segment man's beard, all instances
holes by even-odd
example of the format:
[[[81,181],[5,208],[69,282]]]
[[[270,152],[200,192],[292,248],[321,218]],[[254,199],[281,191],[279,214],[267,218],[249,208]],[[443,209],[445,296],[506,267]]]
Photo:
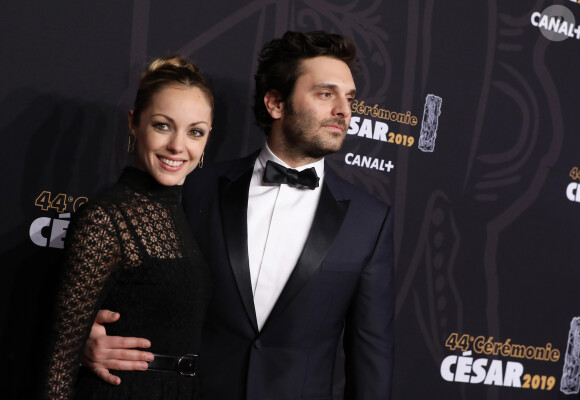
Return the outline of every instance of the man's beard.
[[[297,151],[310,158],[319,159],[327,155],[335,153],[341,149],[346,133],[347,127],[344,118],[330,118],[319,121],[313,111],[306,111],[296,112],[292,105],[292,100],[286,101],[285,117],[282,127],[282,133],[285,138],[286,143],[291,147],[293,152]],[[342,129],[342,133],[337,132],[333,133],[326,132],[318,133],[323,127],[329,125],[337,125]]]

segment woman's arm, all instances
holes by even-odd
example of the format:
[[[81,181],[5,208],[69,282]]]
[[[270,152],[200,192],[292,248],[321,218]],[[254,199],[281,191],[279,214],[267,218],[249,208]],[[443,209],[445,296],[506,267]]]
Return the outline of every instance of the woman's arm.
[[[78,371],[81,353],[103,296],[104,289],[111,274],[119,263],[121,256],[119,241],[115,227],[110,217],[102,207],[87,204],[77,211],[69,227],[65,244],[65,258],[64,273],[59,290],[56,303],[53,346],[51,347],[46,385],[46,396],[50,399],[69,399],[73,397],[74,382]]]

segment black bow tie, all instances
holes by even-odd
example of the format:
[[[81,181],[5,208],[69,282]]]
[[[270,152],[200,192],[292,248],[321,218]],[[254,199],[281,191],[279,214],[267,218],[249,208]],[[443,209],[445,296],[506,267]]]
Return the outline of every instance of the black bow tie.
[[[267,183],[284,183],[291,186],[308,188],[312,190],[319,186],[319,178],[314,167],[309,168],[302,171],[298,171],[294,169],[287,168],[279,164],[272,161],[267,161],[263,177],[263,181]]]

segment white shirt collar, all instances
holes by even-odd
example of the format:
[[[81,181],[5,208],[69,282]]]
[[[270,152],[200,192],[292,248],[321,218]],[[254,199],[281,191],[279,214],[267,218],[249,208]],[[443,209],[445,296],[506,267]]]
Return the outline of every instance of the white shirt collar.
[[[266,143],[265,143],[258,157],[258,160],[260,164],[260,169],[264,169],[267,161],[272,161],[277,163],[287,168],[292,168],[282,160],[273,153]],[[322,181],[324,174],[324,158],[321,159],[313,163],[294,168],[299,171],[314,167],[318,176]]]

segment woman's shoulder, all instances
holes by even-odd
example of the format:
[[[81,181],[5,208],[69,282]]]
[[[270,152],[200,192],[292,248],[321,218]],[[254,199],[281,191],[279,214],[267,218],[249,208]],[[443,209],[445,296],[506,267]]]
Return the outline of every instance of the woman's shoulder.
[[[79,207],[75,213],[73,219],[97,219],[103,221],[111,219],[111,214],[115,214],[120,205],[129,201],[131,197],[126,187],[117,183],[106,188]]]

